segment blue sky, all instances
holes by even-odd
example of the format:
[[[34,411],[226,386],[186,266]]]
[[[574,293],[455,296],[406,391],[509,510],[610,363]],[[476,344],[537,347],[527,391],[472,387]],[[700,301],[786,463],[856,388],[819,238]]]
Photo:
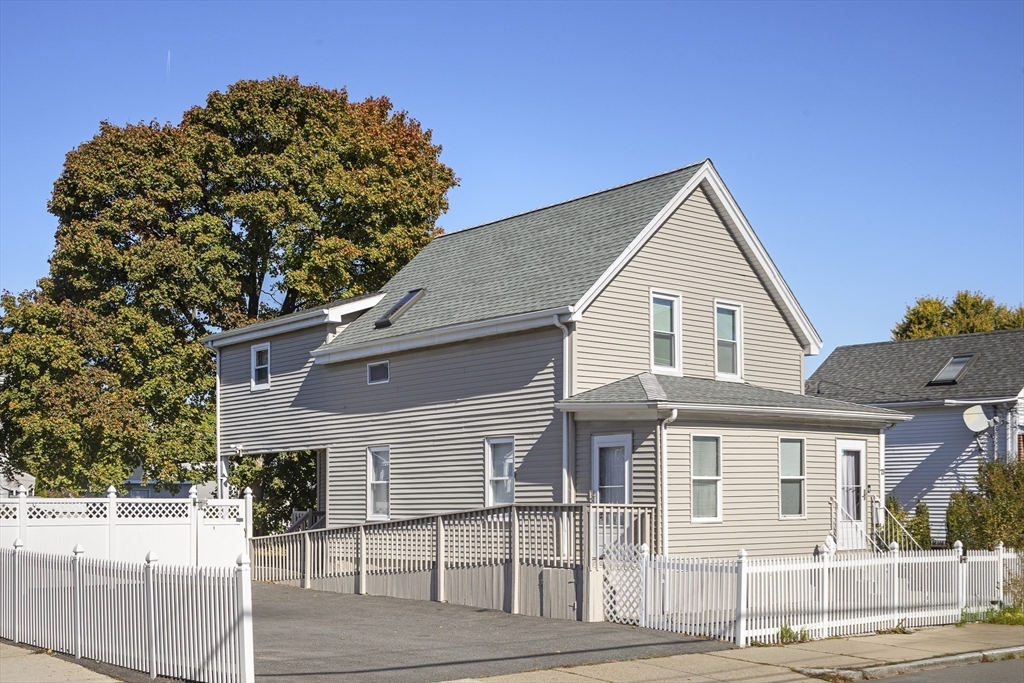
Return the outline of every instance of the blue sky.
[[[824,353],[807,364],[809,372],[836,345],[882,340],[915,297],[978,290],[1012,305],[1024,300],[1024,2],[967,3],[366,3],[0,3],[0,287],[16,291],[30,287],[46,271],[55,225],[45,206],[65,153],[97,133],[99,122],[178,121],[183,110],[239,79],[285,74],[330,87],[346,86],[354,98],[384,94],[432,130],[461,181],[440,224],[451,231],[711,157],[826,343]]]

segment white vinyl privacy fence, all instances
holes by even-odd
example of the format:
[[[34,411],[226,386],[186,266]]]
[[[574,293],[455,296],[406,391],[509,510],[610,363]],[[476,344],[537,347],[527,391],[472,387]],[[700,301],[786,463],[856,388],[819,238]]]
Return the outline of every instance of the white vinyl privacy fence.
[[[252,497],[248,488],[243,499],[199,499],[193,486],[189,498],[119,498],[113,486],[103,498],[53,498],[29,497],[21,486],[18,497],[0,499],[0,547],[8,548],[19,538],[27,551],[62,554],[77,543],[85,546],[92,557],[141,563],[148,552],[154,551],[169,564],[214,565],[233,567],[238,556],[246,550],[247,538],[252,535]]]
[[[956,623],[964,612],[981,612],[1004,603],[1003,583],[1007,574],[1022,572],[1022,559],[1016,551],[999,546],[993,551],[966,551],[958,541],[953,550],[902,551],[893,543],[888,553],[858,552],[791,557],[747,557],[742,549],[735,559],[650,556],[644,548],[619,548],[604,557],[605,616],[611,621],[735,642],[741,647],[755,643],[779,643],[784,630],[811,638],[855,635],[896,628]]]
[[[0,549],[0,601],[5,607],[0,623],[0,638],[150,673],[152,679],[158,675],[210,683],[251,683],[254,679],[250,563],[245,555],[239,556],[236,567],[163,566],[152,553],[145,563],[130,563],[85,557],[80,545],[71,556],[25,551],[18,541],[13,549]]]

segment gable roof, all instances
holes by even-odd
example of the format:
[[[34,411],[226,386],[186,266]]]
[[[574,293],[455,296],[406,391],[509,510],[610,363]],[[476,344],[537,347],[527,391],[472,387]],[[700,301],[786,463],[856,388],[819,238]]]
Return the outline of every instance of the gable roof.
[[[962,399],[1000,398],[1018,396],[1024,388],[1024,329],[896,341],[837,347],[806,382],[806,394],[866,404],[894,404],[904,402],[939,401]],[[955,355],[974,355],[955,383],[933,385],[929,384]]]
[[[524,321],[516,330],[552,324],[552,315],[576,318],[682,202],[700,186],[705,187],[730,218],[738,240],[805,348],[814,354],[820,346],[820,339],[726,190],[709,159],[673,171],[439,237],[430,243],[383,287],[384,298],[330,342],[313,352],[318,362],[331,362],[458,340],[458,336],[447,333],[463,326],[474,329],[473,337],[513,330],[488,321],[503,321],[518,315]],[[426,291],[392,326],[377,328],[373,323],[406,293],[419,287]]]
[[[906,420],[910,417],[892,410],[865,406],[852,403],[770,389],[739,382],[727,382],[699,378],[641,373],[573,396],[560,402],[559,407],[566,411],[581,411],[591,409],[654,408],[660,410],[676,409],[703,412],[743,412],[803,415],[807,414],[838,419],[857,419],[863,421],[889,422]]]

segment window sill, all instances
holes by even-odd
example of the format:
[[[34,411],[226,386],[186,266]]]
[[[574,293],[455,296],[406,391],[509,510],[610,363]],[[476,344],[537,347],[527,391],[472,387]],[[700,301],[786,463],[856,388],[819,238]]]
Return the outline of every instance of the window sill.
[[[651,373],[655,374],[677,376],[683,376],[682,370],[663,366],[651,366]]]
[[[805,515],[780,515],[778,519],[781,521],[804,521],[809,518]]]
[[[367,522],[385,522],[390,521],[390,516],[368,516],[366,519]]]
[[[723,518],[691,518],[691,523],[696,524],[719,524],[723,522]]]
[[[271,388],[269,384],[264,385],[250,385],[250,392],[258,392],[267,391]]]
[[[734,375],[716,374],[715,378],[717,382],[718,381],[731,382],[739,383],[743,383],[744,381],[743,377],[739,375]]]

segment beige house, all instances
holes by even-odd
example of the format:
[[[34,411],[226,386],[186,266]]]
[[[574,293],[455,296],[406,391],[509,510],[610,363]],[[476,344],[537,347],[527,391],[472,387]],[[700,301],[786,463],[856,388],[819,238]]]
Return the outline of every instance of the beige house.
[[[841,547],[863,547],[883,467],[884,429],[909,417],[894,411],[804,395],[803,359],[822,348],[819,337],[711,163],[705,162],[437,238],[380,291],[208,337],[218,359],[218,439],[221,456],[307,449],[320,454],[320,503],[330,527],[500,505],[595,501],[655,506],[660,550],[676,554],[733,555],[741,545],[753,554],[805,553],[834,533]]]

